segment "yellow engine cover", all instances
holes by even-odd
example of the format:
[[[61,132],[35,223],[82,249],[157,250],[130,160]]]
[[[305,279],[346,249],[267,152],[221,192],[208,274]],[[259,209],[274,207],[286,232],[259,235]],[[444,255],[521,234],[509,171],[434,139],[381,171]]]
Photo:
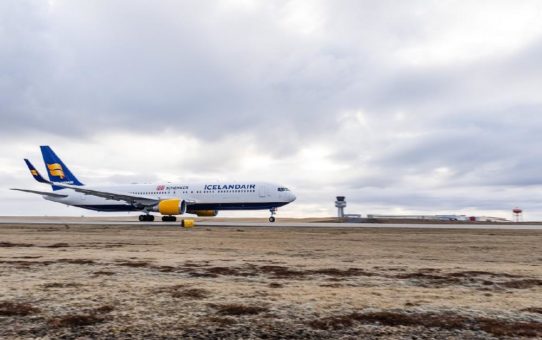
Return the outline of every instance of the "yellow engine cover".
[[[196,210],[192,212],[198,216],[202,217],[213,217],[217,215],[218,213],[218,211],[216,210]]]
[[[180,213],[180,200],[178,199],[169,199],[167,200],[163,200],[158,203],[158,211],[163,215],[179,215]]]
[[[191,228],[195,226],[195,221],[192,219],[186,219],[182,220],[181,226],[185,228]]]

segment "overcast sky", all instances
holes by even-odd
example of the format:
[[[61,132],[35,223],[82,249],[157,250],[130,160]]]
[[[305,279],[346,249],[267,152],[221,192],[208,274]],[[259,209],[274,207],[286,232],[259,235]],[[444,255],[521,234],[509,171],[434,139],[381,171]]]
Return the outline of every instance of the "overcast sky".
[[[294,190],[299,200],[279,211],[279,216],[326,216],[334,214],[334,195],[347,195],[349,213],[459,214],[510,217],[512,207],[524,207],[527,219],[542,219],[542,1],[339,1],[261,1],[239,0],[211,1],[44,1],[4,0],[0,5],[0,215],[90,215],[86,211],[45,201],[38,196],[7,190],[11,187],[49,189],[33,181],[21,160],[27,156],[44,169],[38,145],[50,144],[85,184],[204,180],[260,180],[280,182]],[[248,216],[269,215],[249,212]]]

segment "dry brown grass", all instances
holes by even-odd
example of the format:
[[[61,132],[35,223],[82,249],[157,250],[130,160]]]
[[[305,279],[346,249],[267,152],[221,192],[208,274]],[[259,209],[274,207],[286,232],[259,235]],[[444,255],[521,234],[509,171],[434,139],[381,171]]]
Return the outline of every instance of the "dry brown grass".
[[[521,280],[515,280],[501,283],[501,285],[507,288],[520,289],[527,289],[539,286],[542,286],[542,280],[536,279],[523,279]]]
[[[0,304],[0,316],[25,316],[35,314],[40,312],[40,309],[31,305],[30,303],[24,303],[9,301],[2,301]]]
[[[55,264],[75,264],[82,265],[80,264],[89,265],[96,264],[95,260],[87,259],[60,259],[56,260],[34,261],[16,260],[4,261],[0,261],[0,264],[13,265],[19,267],[44,266],[47,266]],[[29,258],[40,258],[41,256],[31,257]]]
[[[8,248],[13,247],[32,247],[36,246],[34,244],[22,243],[16,243],[8,242],[2,241],[4,242],[0,242],[0,247],[4,247]]]
[[[323,268],[325,269],[320,269],[305,271],[305,275],[325,275],[335,277],[344,277],[365,276],[375,276],[375,274],[371,273],[359,268],[350,268],[343,270],[335,268]]]
[[[83,286],[83,284],[72,282],[60,283],[62,282],[54,282],[50,283],[46,283],[42,285],[45,288],[78,288]]]
[[[48,325],[53,328],[72,327],[80,327],[92,325],[104,322],[105,318],[102,317],[95,314],[75,314],[71,315],[66,315],[62,316],[54,317],[48,320]]]
[[[197,278],[218,278],[219,276],[218,274],[203,272],[202,272],[193,271],[188,273],[190,277]]]
[[[273,265],[265,265],[263,266],[259,266],[257,269],[259,273],[269,275],[273,279],[298,279],[303,278],[304,274],[300,271],[291,269],[287,267],[283,266]]]
[[[359,321],[356,319],[357,314],[349,314],[347,315],[333,316],[312,320],[307,323],[310,327],[321,330],[335,330],[349,327],[353,327],[355,321]]]
[[[173,291],[171,295],[174,298],[181,298],[198,299],[202,299],[206,298],[210,296],[210,292],[207,290],[199,288],[192,288],[188,289],[185,289]]]
[[[201,288],[191,288],[184,284],[178,284],[180,285],[167,286],[158,288],[153,291],[156,293],[166,293],[170,294],[173,298],[192,299],[203,299],[207,298],[211,296],[211,291]]]
[[[53,328],[63,328],[65,327],[76,328],[94,325],[100,323],[107,321],[104,315],[112,312],[115,308],[110,305],[105,305],[100,307],[79,313],[73,314],[64,315],[51,318],[47,321],[48,325]]]
[[[102,270],[100,271],[93,272],[93,275],[96,276],[111,276],[116,274],[115,272]]]
[[[217,314],[221,315],[238,316],[250,315],[254,315],[268,311],[268,308],[261,306],[248,305],[240,304],[232,304],[216,305],[212,304],[211,306],[217,310]]]
[[[508,336],[513,337],[542,337],[542,323],[533,321],[510,321],[497,319],[483,318],[476,318],[472,329],[479,328],[485,332],[498,337]]]
[[[48,266],[55,263],[55,261],[34,261],[16,260],[12,260],[10,261],[0,261],[0,264],[8,265],[10,266],[14,266],[18,269],[30,269],[31,267],[42,266]]]
[[[357,322],[362,323],[376,324],[395,327],[400,326],[418,327],[460,330],[481,330],[494,336],[529,337],[535,337],[542,336],[542,323],[530,321],[514,321],[482,317],[471,317],[450,312],[446,313],[410,313],[395,311],[379,311],[373,312],[361,313],[357,312],[345,315],[333,316],[323,318],[310,321],[308,325],[313,328],[325,330],[335,330],[354,326]]]
[[[115,308],[111,305],[105,305],[94,309],[94,313],[97,314],[104,314],[111,313]]]
[[[208,318],[205,320],[211,323],[217,324],[224,327],[233,325],[237,323],[236,319],[231,317],[219,317],[213,316]]]
[[[155,267],[161,272],[167,273],[170,272],[174,272],[176,268],[172,266],[157,266],[159,267]]]
[[[452,285],[475,286],[479,286],[481,290],[490,290],[489,285],[494,289],[504,288],[517,289],[527,289],[542,285],[542,280],[531,278],[523,278],[519,275],[514,275],[506,273],[502,273],[482,271],[466,271],[447,273],[436,273],[433,271],[419,270],[415,272],[397,274],[390,276],[399,279],[408,280],[414,284],[423,287],[446,287]]]
[[[493,277],[512,278],[518,278],[522,276],[505,273],[499,273],[484,271],[460,271],[458,272],[449,273],[448,276],[453,277],[467,277],[486,276]]]
[[[120,266],[139,268],[144,267],[148,267],[150,266],[149,262],[143,261],[122,261],[116,264]]]
[[[487,231],[452,230],[243,228],[244,232],[236,233],[234,228],[219,228],[184,230],[178,228],[76,226],[69,228],[28,227],[0,229],[0,238],[14,244],[36,244],[32,247],[0,246],[0,295],[7,303],[31,303],[34,315],[16,315],[15,311],[24,307],[4,306],[12,314],[0,317],[0,338],[154,338],[234,339],[241,338],[304,338],[321,339],[344,338],[473,338],[486,340],[496,338],[542,337],[539,328],[542,316],[538,302],[542,293],[542,257],[531,256],[539,249],[540,231],[492,231],[493,236],[488,241]],[[65,243],[71,247],[55,249],[46,246]]]
[[[238,269],[230,267],[209,267],[211,268],[206,268],[204,269],[206,273],[221,275],[238,276],[242,273],[238,270]]]
[[[83,265],[91,265],[96,264],[96,261],[95,261],[91,259],[60,259],[55,261],[58,263],[76,264]]]
[[[71,246],[67,243],[56,243],[52,244],[44,247],[49,248],[62,248],[69,247]]]

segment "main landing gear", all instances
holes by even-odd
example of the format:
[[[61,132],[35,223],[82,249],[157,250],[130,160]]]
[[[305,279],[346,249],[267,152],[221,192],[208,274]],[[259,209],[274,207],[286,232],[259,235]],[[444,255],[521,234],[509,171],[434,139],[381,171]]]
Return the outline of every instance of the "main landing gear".
[[[275,208],[271,208],[270,210],[271,216],[269,218],[269,222],[273,223],[274,221],[275,223],[275,219],[274,215],[276,214],[277,209]]]
[[[139,221],[144,222],[151,222],[155,220],[155,216],[150,214],[147,214],[143,215],[139,215]],[[177,220],[175,216],[162,216],[162,221],[165,222],[174,222]]]
[[[145,215],[139,215],[139,221],[144,222],[150,222],[154,221],[154,215],[147,214]]]

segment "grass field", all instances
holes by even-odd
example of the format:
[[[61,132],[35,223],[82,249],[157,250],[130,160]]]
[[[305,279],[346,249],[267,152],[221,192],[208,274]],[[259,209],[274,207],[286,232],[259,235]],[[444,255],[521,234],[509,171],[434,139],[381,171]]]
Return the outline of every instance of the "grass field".
[[[372,229],[304,228],[197,228],[186,230],[171,227],[50,225],[46,226],[4,226],[0,228],[0,338],[24,338],[33,337],[68,338],[84,337],[97,338],[316,338],[448,338],[453,339],[542,338],[542,231],[532,230]]]

